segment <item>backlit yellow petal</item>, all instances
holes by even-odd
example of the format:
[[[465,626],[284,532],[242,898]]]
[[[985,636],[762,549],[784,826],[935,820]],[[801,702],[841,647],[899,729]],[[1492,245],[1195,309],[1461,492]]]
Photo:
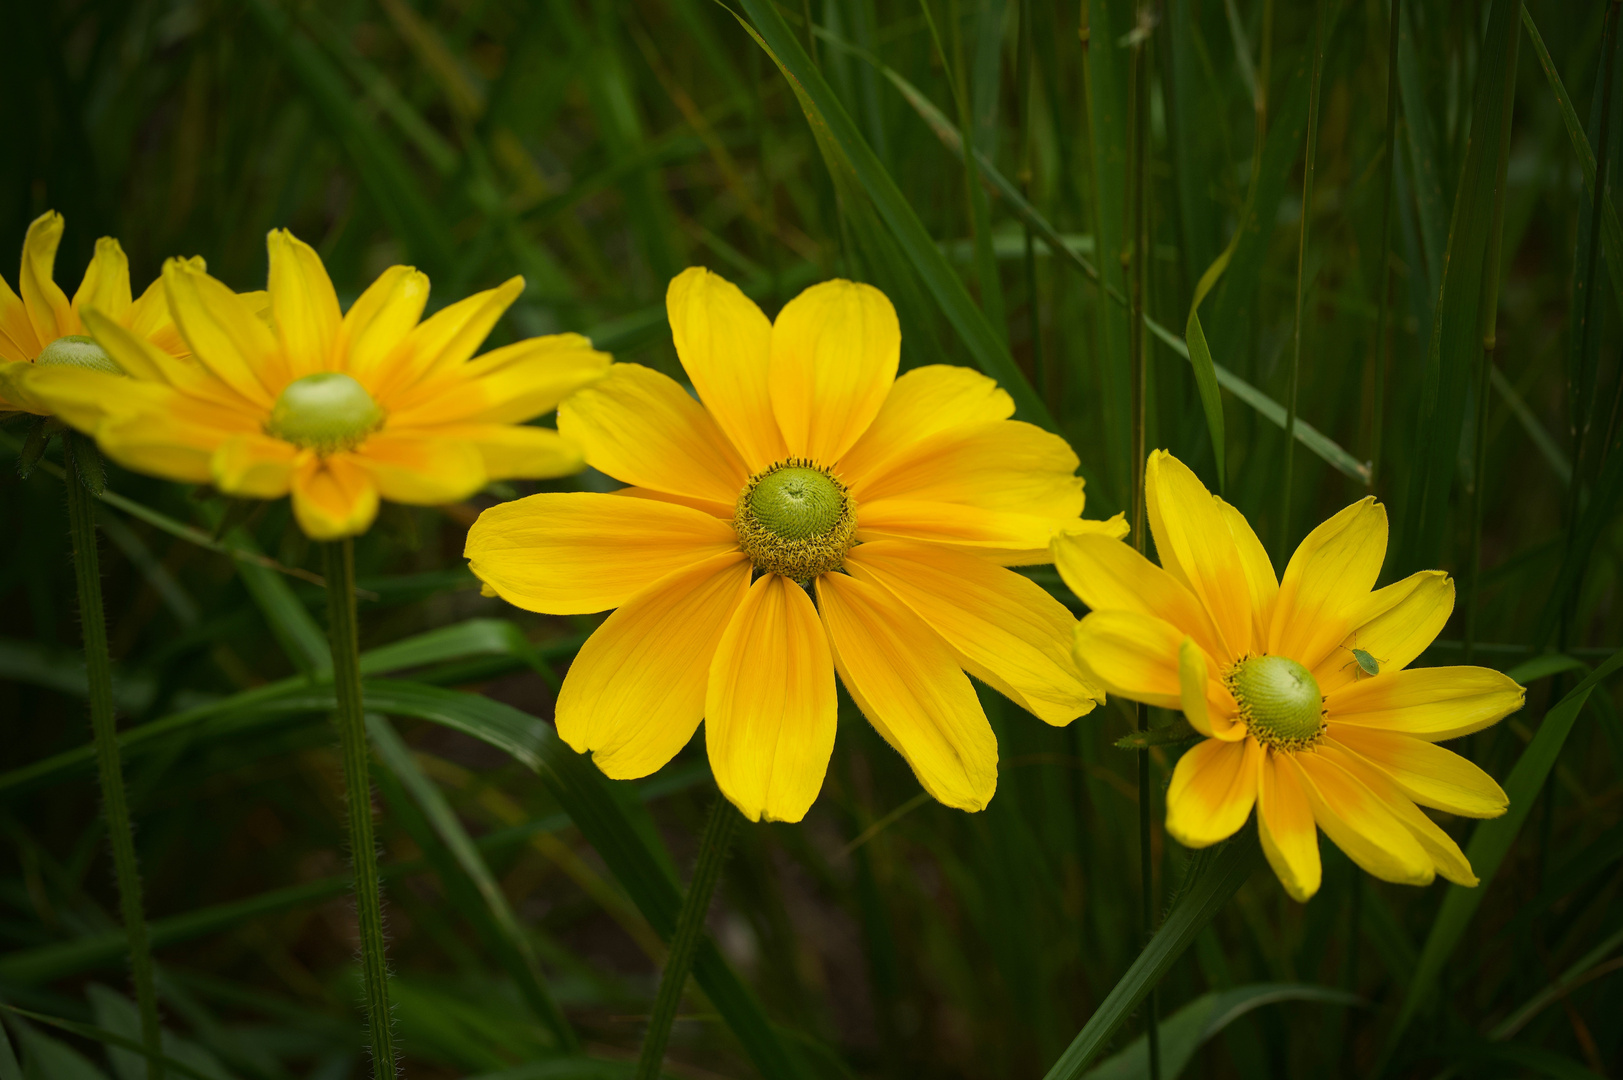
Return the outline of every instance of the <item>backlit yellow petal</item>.
[[[458,367],[472,357],[510,305],[523,292],[524,280],[515,276],[496,288],[481,292],[449,305],[414,327],[390,354],[388,363],[375,366],[370,386],[374,395],[387,409],[395,406],[395,399],[417,383]]]
[[[1222,650],[1214,655],[1230,664],[1254,650],[1251,638],[1253,621],[1252,592],[1243,562],[1221,506],[1188,467],[1164,451],[1150,453],[1145,472],[1145,505],[1162,568],[1189,588],[1203,602],[1221,636]]]
[[[468,498],[487,482],[480,453],[464,440],[409,434],[398,434],[385,430],[369,437],[349,458],[370,476],[380,496],[390,501],[415,505],[439,505]]]
[[[972,369],[954,365],[927,365],[904,372],[893,382],[874,421],[837,464],[837,470],[847,484],[860,487],[891,459],[909,451],[913,444],[950,429],[975,427],[1012,417],[1014,410],[1012,398],[992,379]]]
[[[246,300],[204,272],[199,261],[168,260],[162,270],[169,308],[196,361],[266,416],[288,378],[286,361],[270,328]]]
[[[1057,533],[1055,519],[980,508],[956,503],[928,502],[899,499],[884,499],[857,504],[858,528],[856,535],[859,542],[883,539],[912,539],[953,545],[1003,565],[1029,565],[1051,562],[1050,542]],[[1073,520],[1071,527],[1082,523]]]
[[[306,536],[315,540],[335,540],[364,533],[375,518],[379,503],[378,491],[370,476],[345,454],[335,454],[325,459],[309,454],[300,456],[291,479],[291,493],[295,518]]]
[[[1073,533],[1056,537],[1052,544],[1055,566],[1068,587],[1093,611],[1121,610],[1162,619],[1194,639],[1213,658],[1223,658],[1222,641],[1203,603],[1181,582],[1123,542],[1104,535]]]
[[[614,364],[600,381],[574,394],[558,411],[558,430],[583,448],[588,464],[624,482],[729,505],[735,503],[750,475],[734,449],[704,409],[673,380],[663,374],[635,364]]]
[[[1521,708],[1526,691],[1503,673],[1480,667],[1455,666],[1401,670],[1358,680],[1325,695],[1325,707],[1330,723],[1398,732],[1431,742],[1455,738],[1490,726]]]
[[[226,439],[214,452],[211,463],[215,486],[221,491],[232,495],[265,499],[278,498],[288,493],[299,452],[294,446],[281,440],[251,433],[241,433]]]
[[[874,581],[898,597],[944,639],[963,667],[1050,724],[1063,725],[1101,704],[1105,694],[1080,671],[1068,646],[1075,620],[1066,608],[1030,579],[974,556],[936,546],[896,541],[881,541],[859,545],[846,556],[846,570],[859,580]]]
[[[545,493],[503,503],[483,511],[468,533],[465,552],[473,572],[505,600],[528,610],[552,614],[590,613],[618,607],[665,575],[736,549],[736,538],[729,523],[701,512],[673,504],[594,493]]]
[[[1394,732],[1338,725],[1331,730],[1329,739],[1384,773],[1415,802],[1454,814],[1476,818],[1500,817],[1508,807],[1508,797],[1492,777],[1467,759],[1444,748],[1414,737]]]
[[[77,332],[78,324],[66,295],[54,281],[53,275],[55,258],[64,227],[62,215],[49,210],[32,222],[25,237],[19,279],[19,290],[30,323],[40,347],[46,346],[59,337]]]
[[[595,764],[611,778],[628,779],[648,775],[663,766],[691,739],[703,716],[711,662],[722,635],[749,586],[750,565],[741,553],[725,553],[663,577],[613,612],[581,648],[566,676],[556,704],[557,733],[578,752],[592,752]]]
[[[1181,708],[1190,725],[1202,734],[1228,742],[1245,739],[1248,733],[1246,726],[1237,719],[1237,708],[1232,696],[1220,681],[1210,677],[1207,655],[1192,638],[1186,636],[1179,648],[1178,663]]]
[[[393,425],[421,426],[465,422],[513,424],[550,412],[569,394],[600,379],[609,369],[611,357],[594,349],[588,339],[578,334],[562,334],[527,339],[492,351],[400,393],[390,401]]]
[[[93,257],[71,302],[72,308],[82,316],[85,308],[94,307],[117,322],[126,319],[132,306],[132,296],[127,258],[117,240],[110,237],[102,237],[97,240]]]
[[[221,440],[221,432],[178,423],[167,410],[153,409],[106,418],[95,429],[98,446],[111,458],[126,468],[175,481],[190,483],[211,483],[213,479],[211,464],[213,449]]]
[[[431,429],[435,437],[466,444],[480,455],[487,480],[527,478],[537,479],[567,476],[578,471],[585,462],[580,448],[551,428],[505,424],[484,423],[448,425]]]
[[[1380,800],[1386,810],[1404,826],[1431,862],[1433,870],[1456,884],[1474,888],[1479,883],[1467,859],[1455,841],[1413,803],[1388,774],[1331,742],[1325,742],[1317,750],[1318,755],[1356,779],[1370,793]]]
[[[269,273],[268,284],[273,322],[283,350],[289,377],[295,378],[335,367],[332,361],[341,318],[336,293],[318,254],[308,245],[283,228],[268,233]]]
[[[983,809],[995,793],[997,774],[997,742],[972,686],[945,643],[920,618],[886,590],[841,574],[826,574],[817,579],[817,596],[839,673],[850,694],[879,733],[906,758],[924,789],[943,804],[971,811]]]
[[[1055,531],[1081,514],[1084,503],[1082,479],[1074,474],[1079,460],[1064,439],[1027,423],[1013,421],[996,421],[974,427],[949,429],[914,443],[907,451],[888,460],[851,493],[860,505],[888,500],[948,503],[1051,519]]]
[[[1388,523],[1384,507],[1369,496],[1337,513],[1310,533],[1293,554],[1283,576],[1270,627],[1268,652],[1292,658],[1312,671],[1349,635],[1354,614],[1374,585],[1385,557]]]
[[[1256,800],[1259,770],[1265,751],[1252,739],[1235,742],[1207,739],[1185,752],[1177,763],[1166,797],[1166,829],[1183,846],[1194,848],[1206,847],[1228,838],[1246,823]]]
[[[377,381],[381,368],[417,324],[430,294],[430,278],[413,267],[398,265],[387,269],[356,299],[342,319],[334,352],[339,367],[364,383]]]
[[[1323,659],[1313,673],[1324,694],[1365,676],[1351,652],[1354,647],[1370,653],[1376,660],[1381,672],[1402,670],[1425,650],[1442,630],[1453,609],[1455,590],[1452,580],[1443,571],[1422,571],[1368,595],[1350,616],[1352,628],[1343,643]]]
[[[774,414],[790,454],[831,466],[850,448],[875,418],[893,382],[899,363],[900,327],[889,299],[873,286],[834,279],[810,287],[783,308],[773,326],[771,340],[770,385]]]
[[[1279,588],[1277,575],[1266,551],[1245,517],[1234,507],[1217,498],[1218,507],[1228,527],[1243,569],[1250,594],[1253,617],[1252,630],[1252,643],[1260,649],[1266,641]]]
[[[691,267],[672,280],[667,291],[666,306],[677,355],[700,398],[722,431],[726,434],[751,472],[757,472],[788,455],[773,414],[769,380],[772,325],[756,304],[730,282],[702,267]]]
[[[766,574],[754,583],[724,632],[710,666],[705,711],[705,733],[709,759],[719,788],[749,820],[801,821],[823,784],[835,740],[837,707],[833,664],[827,637],[815,607],[802,587],[778,575]]]
[[[1075,656],[1084,671],[1090,673],[1110,692],[1135,701],[1176,710],[1182,708],[1179,653],[1185,634],[1172,624],[1152,616],[1124,610],[1093,611],[1080,621],[1074,635]]]
[[[4,276],[0,274],[0,360],[12,362],[31,361],[44,346],[39,343],[23,301],[11,289]]]
[[[1302,772],[1303,788],[1313,809],[1314,819],[1327,836],[1365,871],[1383,880],[1401,884],[1424,885],[1434,880],[1434,862],[1404,822],[1359,778],[1332,760],[1332,754],[1308,752],[1289,755]]]
[[[1265,856],[1288,895],[1299,902],[1305,902],[1317,892],[1321,884],[1322,870],[1315,819],[1304,788],[1306,780],[1291,755],[1267,751],[1259,767],[1257,806],[1259,837]]]

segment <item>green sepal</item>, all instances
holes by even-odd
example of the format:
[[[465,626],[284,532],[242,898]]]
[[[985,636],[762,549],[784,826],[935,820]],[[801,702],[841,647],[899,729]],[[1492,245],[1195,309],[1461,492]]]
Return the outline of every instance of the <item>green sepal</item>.
[[[1173,746],[1200,740],[1205,737],[1193,728],[1184,717],[1180,715],[1167,725],[1130,733],[1116,740],[1114,744],[1117,748],[1128,750],[1141,750],[1157,746]]]
[[[18,458],[17,467],[18,474],[22,479],[27,479],[46,451],[53,436],[64,428],[62,424],[56,417],[45,416],[36,418],[29,430]]]

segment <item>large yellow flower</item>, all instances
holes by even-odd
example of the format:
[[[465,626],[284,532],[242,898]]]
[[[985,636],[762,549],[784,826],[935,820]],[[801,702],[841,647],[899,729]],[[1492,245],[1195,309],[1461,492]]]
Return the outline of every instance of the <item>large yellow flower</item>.
[[[429,506],[467,498],[492,479],[563,476],[581,467],[580,450],[552,429],[522,425],[607,370],[610,359],[577,334],[532,338],[471,358],[523,285],[521,277],[457,302],[419,323],[429,293],[429,278],[409,266],[390,267],[343,313],[319,256],[307,245],[280,229],[269,234],[269,321],[251,303],[205,273],[199,261],[169,260],[162,272],[166,297],[190,358],[174,357],[95,307],[86,308],[84,322],[124,375],[82,371],[30,389],[69,424],[94,435],[109,456],[133,469],[193,483],[211,483],[227,494],[270,499],[291,493],[297,521],[311,538],[329,540],[365,532],[382,499]]]
[[[560,614],[615,610],[582,648],[568,673],[555,709],[559,735],[613,778],[643,777],[669,762],[705,720],[708,754],[720,789],[751,819],[800,820],[815,799],[827,770],[836,728],[835,670],[876,729],[905,757],[928,792],[945,804],[971,810],[984,808],[996,786],[996,741],[965,671],[981,678],[1051,724],[1065,724],[1103,699],[1076,666],[1067,644],[1074,620],[1062,605],[1006,565],[1049,562],[1048,542],[1063,528],[1122,535],[1122,522],[1082,522],[1083,492],[1075,455],[1061,438],[1011,419],[1013,402],[991,379],[961,367],[929,366],[896,377],[901,335],[892,305],[878,289],[842,280],[815,285],[785,306],[774,324],[731,283],[696,267],[673,280],[666,302],[677,351],[700,401],[665,374],[624,363],[560,408],[559,429],[584,446],[588,464],[632,486],[614,493],[541,494],[486,510],[470,532],[466,553],[474,570],[498,595],[525,609]]]
[[[24,242],[18,283],[20,297],[0,275],[0,410],[20,410],[48,416],[51,410],[30,388],[38,381],[73,377],[73,371],[114,369],[90,339],[82,317],[92,306],[131,335],[170,355],[185,355],[187,348],[170,317],[162,288],[155,280],[138,299],[132,299],[128,261],[116,238],[100,237],[92,259],[71,302],[54,280],[54,265],[65,222],[61,215],[51,210],[31,223]]]
[[[1443,571],[1424,571],[1376,591],[1387,542],[1386,511],[1371,497],[1349,506],[1307,535],[1279,580],[1262,546],[1240,512],[1209,493],[1181,462],[1159,450],[1148,458],[1145,505],[1162,566],[1157,567],[1125,544],[1084,535],[1057,538],[1054,559],[1065,581],[1092,610],[1075,629],[1076,653],[1111,693],[1156,706],[1179,710],[1205,739],[1179,758],[1167,796],[1167,830],[1183,844],[1197,849],[1225,839],[1244,826],[1255,804],[1261,841],[1269,862],[1291,896],[1304,901],[1320,887],[1319,828],[1363,869],[1387,881],[1426,885],[1437,873],[1464,886],[1478,883],[1459,847],[1416,804],[1471,817],[1497,817],[1509,805],[1501,788],[1477,766],[1434,743],[1490,726],[1521,707],[1525,691],[1502,673],[1478,667],[1406,668],[1438,635],[1453,609],[1454,585]],[[1378,674],[1367,674],[1352,650],[1363,651]]]

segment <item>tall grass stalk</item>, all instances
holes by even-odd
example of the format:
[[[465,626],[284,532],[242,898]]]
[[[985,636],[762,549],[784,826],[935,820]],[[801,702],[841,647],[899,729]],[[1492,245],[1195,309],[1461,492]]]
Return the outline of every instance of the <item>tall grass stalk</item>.
[[[374,1078],[393,1077],[397,1072],[388,984],[386,941],[382,923],[381,892],[373,827],[369,753],[360,680],[353,540],[347,538],[321,545],[327,593],[333,681],[337,707],[333,714],[341,749],[356,904],[360,932],[365,1004]]]
[[[96,501],[90,486],[101,487],[101,463],[95,445],[77,434],[65,431],[63,438],[67,469],[64,476],[96,761],[128,949],[129,963],[137,1001],[148,1080],[162,1080],[164,1069],[150,943],[115,718],[110,660],[103,603],[96,525]]]
[[[1376,269],[1377,313],[1372,349],[1373,382],[1371,408],[1370,463],[1369,486],[1374,491],[1379,483],[1384,425],[1389,342],[1387,329],[1390,303],[1391,221],[1392,198],[1396,165],[1395,157],[1398,97],[1398,74],[1402,0],[1392,0],[1391,5],[1387,58],[1386,115],[1382,169],[1382,203],[1380,219],[1380,254]]]

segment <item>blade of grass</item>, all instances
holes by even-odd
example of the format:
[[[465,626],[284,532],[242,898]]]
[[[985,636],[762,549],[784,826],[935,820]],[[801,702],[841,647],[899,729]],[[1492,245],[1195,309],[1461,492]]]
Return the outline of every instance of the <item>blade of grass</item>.
[[[1370,360],[1373,368],[1371,411],[1370,465],[1369,486],[1375,487],[1379,474],[1384,432],[1386,385],[1388,362],[1387,326],[1391,289],[1391,215],[1394,180],[1397,164],[1394,158],[1398,109],[1400,33],[1402,22],[1402,0],[1392,0],[1389,18],[1389,35],[1387,61],[1386,110],[1380,225],[1380,246],[1376,274],[1378,297],[1378,309]]]
[[[150,1050],[141,1042],[95,1026],[48,1015],[0,1002],[0,1008],[12,1013],[78,1036],[141,1055],[147,1061],[150,1075],[164,1075],[164,1070],[195,1080],[217,1080],[217,1078],[155,1050]]]

